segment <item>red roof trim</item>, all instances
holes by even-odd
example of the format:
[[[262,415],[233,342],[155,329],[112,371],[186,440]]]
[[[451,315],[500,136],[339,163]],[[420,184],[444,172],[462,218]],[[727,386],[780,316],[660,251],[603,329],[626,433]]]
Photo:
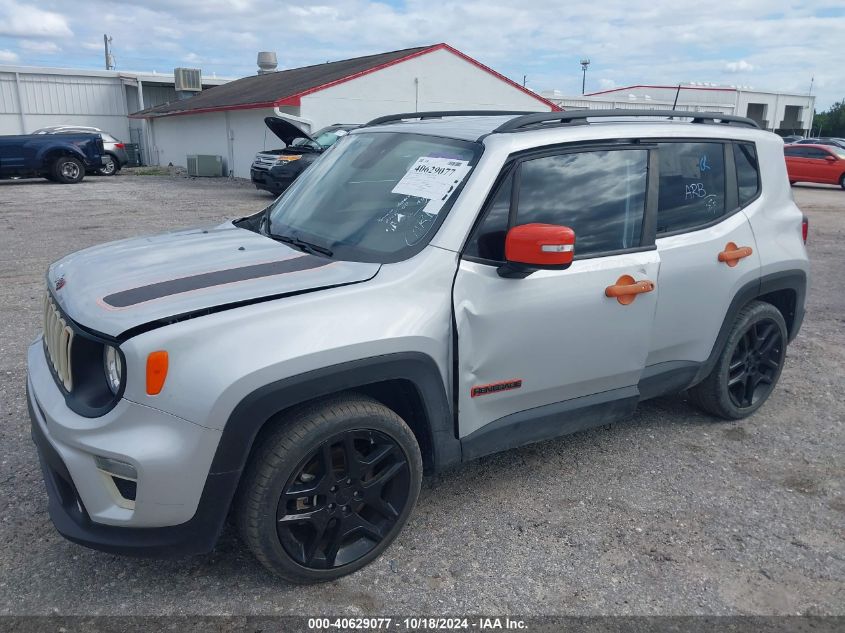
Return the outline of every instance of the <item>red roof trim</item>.
[[[211,107],[180,112],[171,112],[158,115],[154,113],[142,116],[130,115],[130,118],[153,118],[167,116],[194,114],[232,110],[262,108],[280,106],[301,106],[301,97],[309,95],[358,78],[423,55],[440,50],[447,50],[467,62],[539,101],[554,111],[562,111],[559,106],[528,89],[445,43],[440,43],[402,57],[312,88],[280,98],[272,102]]]
[[[309,95],[383,69],[438,50],[446,50],[502,81],[536,99],[554,111],[561,111],[560,107],[530,90],[520,85],[467,55],[445,43],[440,43],[400,58],[375,66],[371,68],[307,90],[276,100],[275,105],[301,106],[301,97]]]
[[[586,94],[583,96],[592,96],[641,88],[666,89],[677,90],[679,86],[647,85],[635,85],[631,86],[617,88]],[[683,90],[696,90],[719,91],[736,92],[735,88],[697,86],[680,86],[680,89]]]

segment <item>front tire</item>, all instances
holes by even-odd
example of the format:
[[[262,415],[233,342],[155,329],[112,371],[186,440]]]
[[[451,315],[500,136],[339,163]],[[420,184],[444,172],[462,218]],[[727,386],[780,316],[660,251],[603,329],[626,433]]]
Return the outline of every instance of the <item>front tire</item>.
[[[53,165],[52,174],[56,182],[64,184],[72,184],[77,183],[83,180],[85,172],[81,162],[73,156],[60,156]]]
[[[784,364],[788,337],[785,321],[779,310],[769,303],[755,301],[743,308],[737,317],[715,366],[703,381],[689,390],[688,394],[692,403],[706,412],[725,419],[739,419],[749,416],[762,406],[773,390],[780,376]]]
[[[237,523],[242,538],[259,561],[273,573],[292,583],[310,583],[330,581],[358,570],[379,556],[397,536],[408,519],[419,494],[422,472],[420,450],[412,431],[397,414],[377,401],[364,396],[352,394],[307,406],[291,414],[273,431],[262,440],[248,466],[237,499]]]
[[[840,177],[839,182],[840,186],[844,189],[845,189],[845,174],[844,174]]]

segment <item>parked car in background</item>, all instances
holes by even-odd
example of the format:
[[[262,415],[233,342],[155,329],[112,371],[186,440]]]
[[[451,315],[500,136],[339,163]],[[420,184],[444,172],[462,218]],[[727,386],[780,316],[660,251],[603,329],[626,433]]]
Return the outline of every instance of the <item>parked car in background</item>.
[[[812,145],[803,143],[783,147],[790,184],[798,182],[809,182],[827,184],[838,184],[845,190],[845,149],[831,145]]]
[[[804,139],[804,137],[799,135],[789,135],[783,137],[783,140],[785,144],[790,144],[795,143],[803,139]]]
[[[265,124],[276,136],[286,144],[284,149],[265,150],[258,153],[251,167],[251,179],[257,188],[278,195],[285,191],[296,178],[327,149],[339,139],[357,126],[353,124],[336,124],[323,128],[311,136],[290,122],[280,118],[266,117]]]
[[[101,175],[109,176],[114,175],[128,162],[128,156],[125,148],[125,144],[110,134],[96,127],[80,126],[50,126],[35,130],[32,134],[70,134],[87,133],[100,134],[103,140],[106,161],[92,171]]]
[[[823,145],[841,147],[839,148],[845,149],[845,140],[834,137],[822,137],[820,138],[805,138],[795,142],[798,144],[804,144]]]
[[[86,171],[96,170],[104,166],[106,158],[102,139],[99,134],[83,133],[69,133],[55,136],[38,134],[0,136],[0,178],[14,178],[43,177],[49,180],[65,184],[77,183],[83,180]]]

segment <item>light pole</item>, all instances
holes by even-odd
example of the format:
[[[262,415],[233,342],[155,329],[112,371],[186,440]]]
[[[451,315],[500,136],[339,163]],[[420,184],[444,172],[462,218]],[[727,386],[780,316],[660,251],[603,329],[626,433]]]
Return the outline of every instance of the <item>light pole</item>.
[[[591,63],[589,58],[583,58],[580,62],[582,69],[583,74],[582,79],[582,95],[585,95],[585,90],[586,74],[588,67]]]

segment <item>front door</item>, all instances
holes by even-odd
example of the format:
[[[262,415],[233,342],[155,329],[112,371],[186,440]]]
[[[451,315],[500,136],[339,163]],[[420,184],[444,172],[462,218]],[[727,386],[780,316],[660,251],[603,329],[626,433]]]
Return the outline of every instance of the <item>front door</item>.
[[[546,407],[603,392],[605,401],[626,397],[632,408],[636,401],[636,386],[645,362],[658,291],[616,298],[608,287],[657,279],[660,258],[653,247],[653,226],[646,219],[650,149],[637,147],[583,149],[530,155],[516,159],[502,179],[464,253],[454,285],[454,308],[457,333],[457,380],[460,434],[462,438],[517,412],[542,413]],[[496,270],[504,260],[504,237],[509,227],[532,223],[566,225],[575,231],[575,260],[567,270],[541,270],[521,279],[500,277]],[[536,433],[530,420],[515,426],[513,432],[529,441],[550,433]],[[512,435],[501,448],[525,443]]]

